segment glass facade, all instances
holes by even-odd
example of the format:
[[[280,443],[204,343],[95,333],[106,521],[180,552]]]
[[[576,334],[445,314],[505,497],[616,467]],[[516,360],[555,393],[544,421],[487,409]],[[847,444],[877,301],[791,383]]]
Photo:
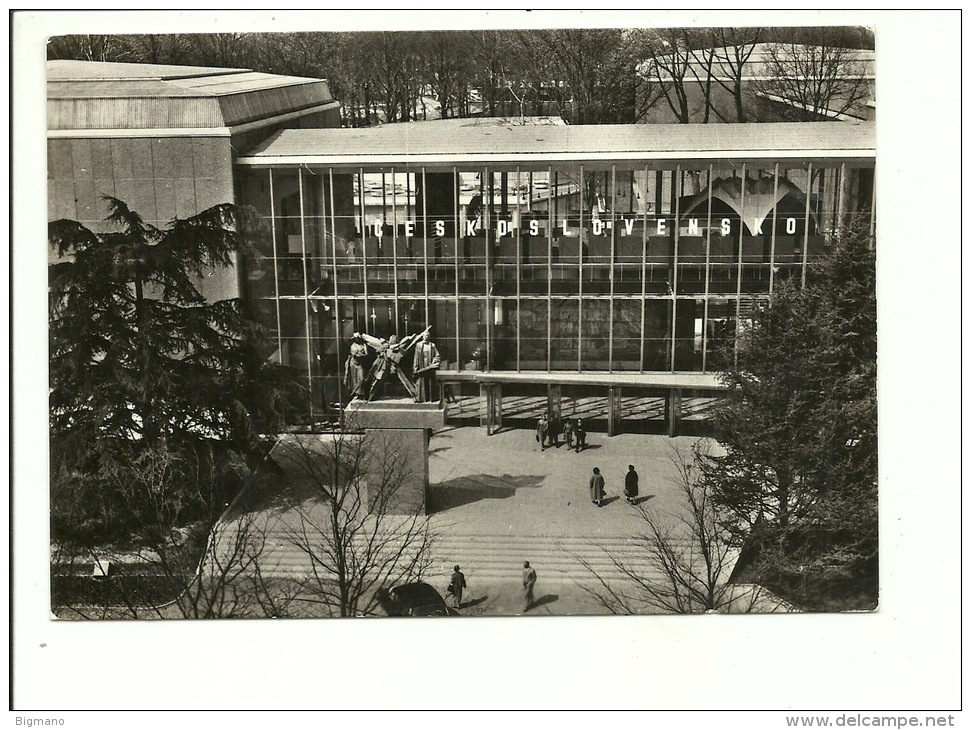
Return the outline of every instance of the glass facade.
[[[253,234],[245,265],[245,296],[277,342],[272,358],[305,374],[314,409],[341,400],[342,350],[355,330],[383,337],[413,333],[429,325],[447,370],[578,372],[714,371],[734,355],[734,335],[762,299],[784,280],[804,281],[807,266],[826,251],[836,228],[854,216],[873,221],[873,167],[817,162],[794,167],[783,164],[731,164],[720,161],[710,164],[556,163],[526,167],[320,167],[238,168],[241,203],[257,210],[266,230]]]

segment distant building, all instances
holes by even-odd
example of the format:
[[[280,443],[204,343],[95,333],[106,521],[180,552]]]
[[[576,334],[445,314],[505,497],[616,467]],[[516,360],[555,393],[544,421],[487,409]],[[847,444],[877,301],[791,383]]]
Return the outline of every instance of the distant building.
[[[639,66],[639,109],[646,105],[645,94],[657,95],[657,100],[639,120],[643,123],[676,123],[681,121],[666,100],[665,94],[677,102],[677,93],[683,90],[690,124],[704,121],[707,96],[711,108],[708,117],[710,123],[733,122],[737,120],[734,95],[720,81],[732,89],[738,80],[748,122],[873,120],[875,105],[869,106],[875,98],[875,53],[870,50],[828,48],[795,44],[759,43],[749,46],[688,50],[683,49],[642,62]],[[820,100],[814,91],[820,78],[835,76],[841,80],[832,83],[833,93],[821,95],[828,103],[807,113],[807,99]],[[784,78],[779,76],[780,69],[786,72]]]
[[[279,129],[339,126],[339,107],[323,80],[280,76],[235,69],[73,61],[49,61],[47,82],[49,219],[76,219],[95,231],[102,229],[107,211],[100,196],[109,195],[123,200],[153,226],[163,226],[174,218],[186,218],[219,203],[234,202],[234,159]],[[214,299],[235,297],[240,293],[234,272],[216,272],[201,285],[204,293]]]

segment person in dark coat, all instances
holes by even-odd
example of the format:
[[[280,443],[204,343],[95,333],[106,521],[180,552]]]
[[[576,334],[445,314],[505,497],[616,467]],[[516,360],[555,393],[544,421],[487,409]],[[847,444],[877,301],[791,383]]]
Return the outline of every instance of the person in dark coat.
[[[557,448],[559,447],[559,435],[562,430],[562,419],[558,416],[552,416],[549,420],[549,427],[548,432],[550,445]]]
[[[581,418],[576,418],[574,426],[574,436],[576,443],[576,451],[579,453],[584,448],[585,444],[586,432]]]
[[[568,451],[572,449],[574,444],[574,420],[569,418],[564,420],[563,432]]]
[[[638,475],[633,465],[629,465],[629,470],[625,477],[625,483],[624,492],[627,502],[631,504],[635,504],[639,489],[638,481],[639,481]]]
[[[605,494],[605,481],[598,468],[594,467],[592,475],[589,482],[589,486],[591,501],[599,507],[603,507],[603,501]]]
[[[453,573],[447,590],[451,597],[456,608],[461,608],[463,592],[467,586],[464,574],[460,570],[460,566],[455,564]]]
[[[523,565],[523,570],[524,606],[524,613],[531,608],[534,601],[534,588],[536,581],[536,572],[531,566],[527,560]]]

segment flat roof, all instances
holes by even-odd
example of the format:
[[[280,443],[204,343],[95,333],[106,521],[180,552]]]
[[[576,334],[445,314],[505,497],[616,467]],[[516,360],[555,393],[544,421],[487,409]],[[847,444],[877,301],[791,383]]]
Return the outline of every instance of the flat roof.
[[[246,69],[137,63],[83,61],[79,60],[49,60],[47,64],[47,77],[49,81],[128,80],[143,78],[168,79],[188,78],[218,74],[245,73]]]
[[[344,167],[383,165],[522,164],[534,166],[553,161],[689,161],[802,160],[825,159],[867,161],[875,158],[875,126],[874,122],[764,123],[735,124],[519,125],[515,119],[501,125],[461,124],[459,119],[442,125],[435,121],[383,125],[378,127],[337,129],[291,129],[279,131],[236,162],[242,165],[265,167],[316,165]]]
[[[289,113],[336,105],[326,81],[319,79],[277,75],[240,69],[78,61],[49,61],[47,67],[48,130],[160,129],[217,128],[244,124]]]

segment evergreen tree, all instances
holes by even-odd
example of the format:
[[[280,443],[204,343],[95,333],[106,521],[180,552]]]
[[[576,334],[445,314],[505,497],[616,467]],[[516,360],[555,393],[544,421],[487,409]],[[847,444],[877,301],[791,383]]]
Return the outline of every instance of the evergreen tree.
[[[107,232],[96,233],[76,221],[58,220],[49,224],[49,243],[60,259],[49,270],[50,402],[52,501],[55,532],[64,537],[81,526],[90,537],[123,532],[135,510],[113,490],[119,472],[138,462],[142,451],[168,450],[177,461],[195,461],[211,451],[224,467],[258,451],[254,421],[272,429],[288,390],[288,374],[260,357],[259,328],[245,317],[239,300],[206,301],[196,284],[209,271],[230,265],[241,243],[240,229],[251,217],[227,203],[159,229],[149,224],[120,200],[108,197]],[[190,484],[165,486],[179,500],[193,489]]]
[[[833,252],[812,269],[803,288],[789,282],[782,285],[741,336],[738,365],[723,376],[731,391],[716,414],[716,433],[726,452],[703,460],[707,486],[733,516],[738,536],[750,539],[758,555],[757,568],[763,581],[789,592],[798,603],[821,606],[821,593],[851,593],[866,606],[875,602],[877,586],[877,448],[875,259],[868,231],[849,228],[834,243]]]

